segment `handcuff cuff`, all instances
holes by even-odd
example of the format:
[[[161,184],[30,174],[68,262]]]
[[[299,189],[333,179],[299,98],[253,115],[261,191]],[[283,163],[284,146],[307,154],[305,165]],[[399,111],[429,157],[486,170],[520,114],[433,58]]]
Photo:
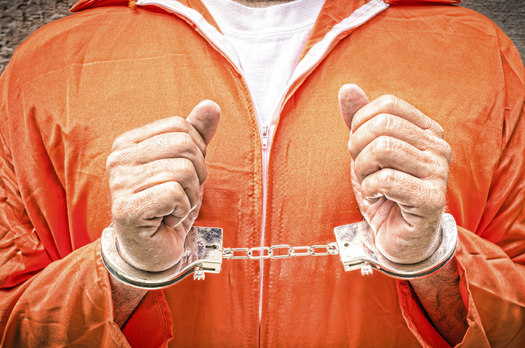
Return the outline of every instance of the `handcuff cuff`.
[[[362,275],[371,275],[374,269],[391,277],[402,279],[413,279],[427,276],[443,268],[453,256],[457,247],[457,229],[455,221],[452,215],[444,213],[442,217],[441,228],[441,244],[429,258],[414,264],[401,264],[393,262],[381,254],[375,244],[375,235],[368,223],[364,221],[334,228],[336,242],[325,245],[304,246],[294,247],[287,245],[277,245],[270,247],[238,248],[223,248],[222,228],[193,227],[186,237],[185,248],[180,261],[172,267],[164,271],[158,272],[143,271],[132,266],[122,259],[120,255],[115,231],[111,226],[103,231],[101,239],[101,255],[103,263],[111,275],[121,282],[132,287],[149,290],[166,288],[193,273],[195,280],[203,280],[206,273],[220,273],[223,259],[250,259],[254,260],[267,259],[279,259],[306,256],[322,256],[339,255],[345,271],[361,269]]]

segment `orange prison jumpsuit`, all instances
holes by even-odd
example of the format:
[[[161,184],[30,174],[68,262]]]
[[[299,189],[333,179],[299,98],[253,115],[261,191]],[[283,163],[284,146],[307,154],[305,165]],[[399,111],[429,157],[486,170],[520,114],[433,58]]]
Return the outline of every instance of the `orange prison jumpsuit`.
[[[198,102],[210,98],[222,107],[221,123],[207,153],[208,174],[201,213],[195,225],[224,228],[224,247],[327,244],[335,240],[332,228],[362,220],[352,192],[347,145],[348,131],[339,112],[337,94],[343,83],[356,83],[373,99],[391,93],[409,102],[442,125],[453,152],[446,204],[459,226],[457,257],[463,298],[468,310],[468,329],[462,347],[525,347],[525,211],[525,170],[524,67],[511,41],[491,22],[475,12],[448,4],[394,1],[389,6],[379,0],[326,0],[300,60],[308,67],[290,86],[271,131],[272,145],[263,151],[253,103],[241,72],[229,53],[217,48],[218,28],[200,0],[139,2],[136,11],[120,0],[83,0],[74,7],[79,13],[44,26],[19,47],[0,80],[0,329],[2,346],[165,347],[385,347],[448,346],[426,319],[408,284],[378,273],[365,277],[358,272],[344,272],[338,256],[263,261],[224,261],[221,273],[198,282],[188,278],[167,289],[149,292],[121,332],[114,322],[109,276],[100,259],[98,238],[111,221],[109,193],[105,165],[113,140],[122,133],[170,115],[186,116]],[[355,25],[327,39],[349,17]],[[266,182],[262,175],[268,157]]]

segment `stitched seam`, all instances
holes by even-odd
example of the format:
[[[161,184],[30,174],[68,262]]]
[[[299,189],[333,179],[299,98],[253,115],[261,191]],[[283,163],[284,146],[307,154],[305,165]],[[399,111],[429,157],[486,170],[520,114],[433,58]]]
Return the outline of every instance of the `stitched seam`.
[[[168,337],[167,321],[163,313],[161,306],[160,296],[158,291],[156,291],[155,294],[155,306],[157,314],[161,321],[164,341],[165,341],[169,338]]]

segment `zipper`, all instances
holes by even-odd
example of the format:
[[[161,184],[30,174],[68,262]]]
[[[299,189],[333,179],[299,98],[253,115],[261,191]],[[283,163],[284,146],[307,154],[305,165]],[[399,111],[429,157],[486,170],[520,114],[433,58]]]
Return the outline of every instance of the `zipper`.
[[[268,143],[268,125],[264,125],[262,128],[261,133],[261,144],[263,151],[267,149]]]
[[[221,52],[243,79],[251,98],[255,116],[259,131],[261,146],[263,199],[262,214],[261,247],[265,245],[265,235],[267,208],[267,181],[270,150],[278,118],[284,104],[285,98],[293,84],[300,78],[306,75],[316,67],[328,53],[331,45],[337,37],[347,31],[363,24],[388,7],[384,0],[372,0],[358,9],[351,15],[333,27],[320,42],[313,46],[297,66],[279,100],[270,119],[269,124],[262,124],[253,95],[246,82],[245,76],[235,51],[218,30],[207,22],[199,12],[185,6],[174,0],[136,0],[138,6],[155,5],[178,15],[183,19],[195,25],[197,30],[220,52]],[[260,286],[259,309],[259,337],[258,344],[260,348],[262,312],[264,271],[264,260],[260,260]]]
[[[257,122],[260,130],[261,141],[262,173],[263,198],[262,207],[262,219],[261,242],[260,246],[264,248],[265,240],[266,218],[267,194],[267,176],[269,160],[269,150],[268,146],[269,138],[269,129],[268,125],[259,126],[260,118],[257,118]],[[258,348],[261,346],[261,332],[262,314],[263,292],[264,270],[264,260],[259,260],[260,274],[260,281],[259,304],[258,308],[259,320]]]

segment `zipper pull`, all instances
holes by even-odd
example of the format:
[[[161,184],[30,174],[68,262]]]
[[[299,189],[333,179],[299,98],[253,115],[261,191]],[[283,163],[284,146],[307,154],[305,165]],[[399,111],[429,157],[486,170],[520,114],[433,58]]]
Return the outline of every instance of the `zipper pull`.
[[[268,142],[268,126],[266,125],[265,124],[262,128],[262,135],[261,140],[262,148],[265,149],[267,148]]]

